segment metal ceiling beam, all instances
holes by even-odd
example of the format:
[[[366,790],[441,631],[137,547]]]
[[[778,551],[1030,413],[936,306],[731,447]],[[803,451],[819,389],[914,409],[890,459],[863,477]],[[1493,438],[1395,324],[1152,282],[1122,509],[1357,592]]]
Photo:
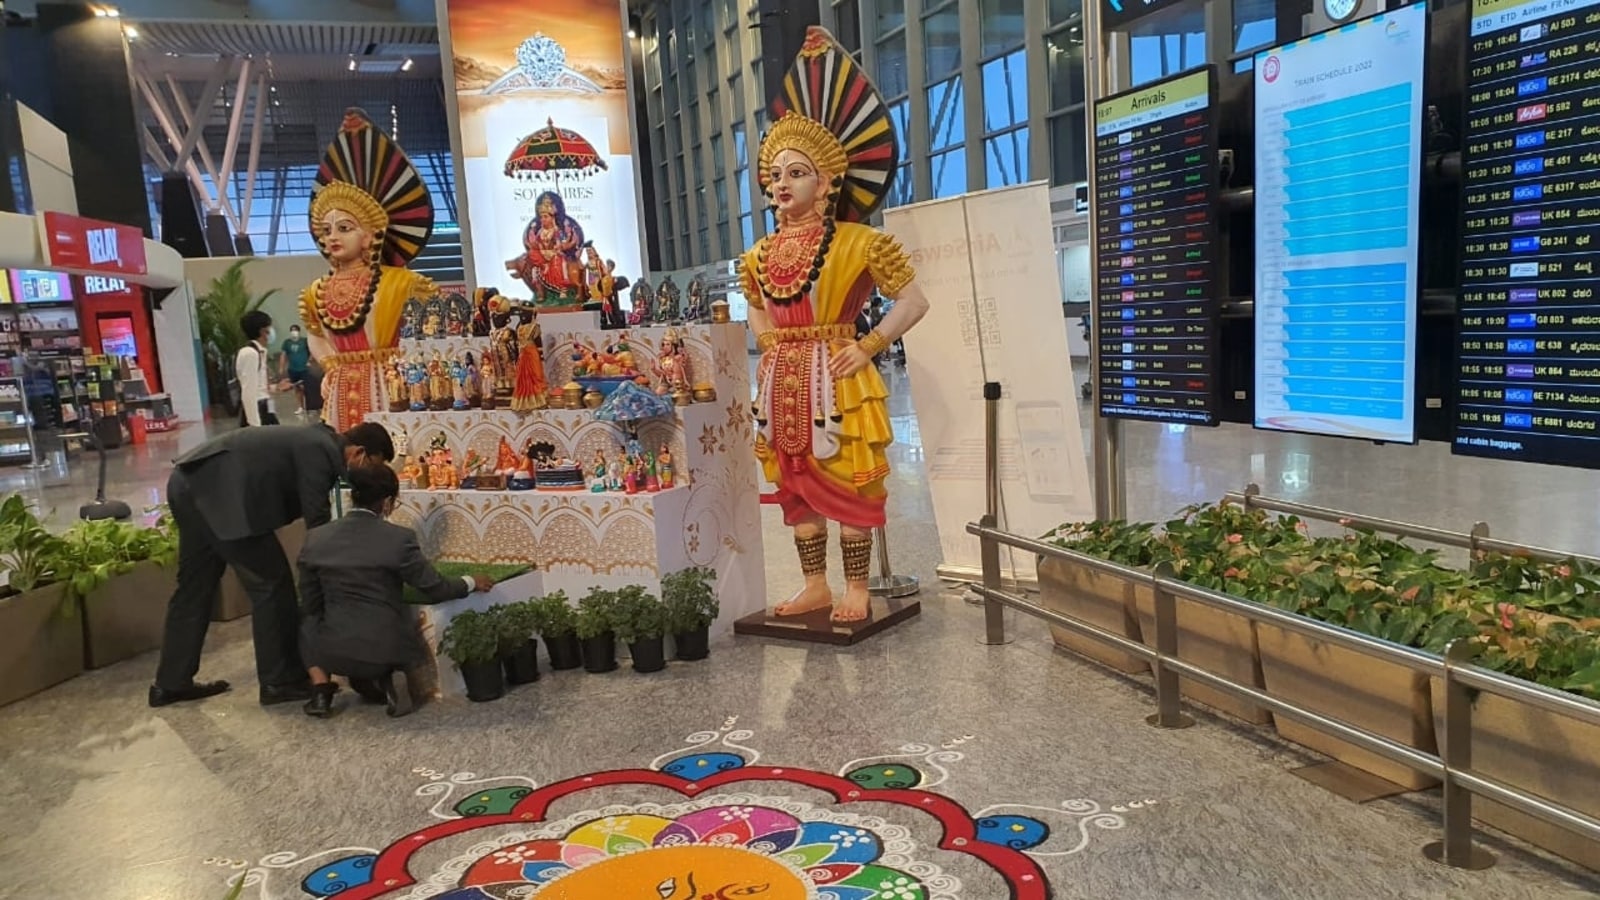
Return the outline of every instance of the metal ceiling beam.
[[[251,209],[259,167],[263,119],[267,104],[270,100],[266,74],[262,73],[257,79],[250,143],[247,164],[244,196],[241,204],[240,219],[246,231],[248,230]]]
[[[175,151],[183,144],[175,126],[159,95],[145,74],[135,68],[133,80]],[[215,205],[205,184],[192,160],[176,156],[172,161],[167,163],[165,171],[174,172],[181,168],[188,176],[197,193],[208,210]],[[164,155],[157,158],[163,162],[167,162]]]
[[[172,94],[174,102],[185,124],[186,134],[203,133],[209,114],[209,107],[220,87],[220,78],[215,78],[216,84],[209,80],[206,86],[209,90],[202,94],[198,105],[192,110],[183,90],[176,80],[169,74],[166,78],[167,85]],[[208,201],[207,209],[211,211],[221,210],[230,222],[237,224],[238,218],[227,195],[227,183],[223,177],[223,170],[217,166],[206,144],[202,140],[196,146],[200,160],[216,188],[217,198],[216,202]],[[218,70],[225,71],[228,66],[228,60],[218,60]],[[199,114],[205,112],[204,118]]]
[[[249,94],[252,60],[248,57],[242,60],[234,94],[232,112],[229,123],[218,185],[218,193],[226,208],[229,203],[228,199],[229,187],[233,184],[232,174],[238,146],[243,116],[244,106]],[[238,217],[232,217],[236,233],[243,233]]]
[[[218,59],[201,93],[196,106],[196,113],[209,113],[209,106],[219,91],[230,67],[230,59]],[[197,114],[192,116],[185,115],[189,126],[182,146],[178,153],[178,158],[187,159],[194,151],[202,136],[207,116]],[[177,90],[175,98],[179,105],[180,112],[186,111],[188,105],[181,92]]]

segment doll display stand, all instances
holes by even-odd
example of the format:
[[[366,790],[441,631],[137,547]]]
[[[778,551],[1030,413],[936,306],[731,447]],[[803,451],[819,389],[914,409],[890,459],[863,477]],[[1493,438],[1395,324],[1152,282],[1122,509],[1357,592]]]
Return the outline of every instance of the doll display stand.
[[[736,634],[845,646],[854,645],[920,614],[920,601],[873,596],[870,602],[870,616],[866,620],[846,623],[832,622],[829,607],[791,616],[777,616],[767,609],[741,618],[734,622],[733,629]]]
[[[562,591],[575,603],[594,586],[612,589],[638,584],[659,597],[661,577],[689,566],[713,568],[721,612],[710,633],[725,634],[735,620],[767,607],[762,532],[749,400],[751,392],[742,323],[678,326],[695,380],[712,384],[717,399],[675,407],[673,416],[646,420],[635,427],[644,448],[668,447],[678,476],[672,488],[655,492],[548,490],[403,489],[393,521],[415,529],[426,555],[441,560],[532,565],[535,570],[500,590],[422,609],[424,633],[433,644],[457,612]],[[556,454],[586,464],[599,449],[609,458],[628,437],[624,428],[597,419],[593,410],[556,408],[525,412],[497,409],[375,413],[368,416],[394,433],[405,430],[408,448],[416,454],[440,439],[459,465],[470,451],[494,461],[502,437],[520,450],[534,441],[553,444]],[[572,344],[598,349],[625,336],[640,372],[650,372],[668,327],[602,330],[598,312],[541,313],[546,382],[557,389],[572,380]],[[401,340],[404,355],[440,353],[453,360],[470,350],[479,359],[492,338],[458,335],[439,338]],[[440,686],[448,693],[460,687],[452,667],[441,662]]]

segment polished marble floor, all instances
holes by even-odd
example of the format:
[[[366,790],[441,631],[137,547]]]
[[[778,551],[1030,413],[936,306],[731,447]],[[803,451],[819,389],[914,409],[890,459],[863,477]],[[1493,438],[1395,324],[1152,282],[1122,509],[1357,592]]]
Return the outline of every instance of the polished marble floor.
[[[1265,733],[1202,714],[1197,728],[1165,733],[1143,723],[1154,703],[1146,682],[1118,677],[1053,650],[1044,628],[1013,619],[1011,645],[980,646],[981,612],[934,582],[936,537],[916,446],[898,448],[889,531],[898,569],[924,580],[921,618],[848,650],[727,637],[704,663],[674,664],[662,675],[553,673],[493,704],[437,703],[400,722],[358,706],[327,722],[255,705],[247,622],[214,628],[202,675],[233,680],[236,691],[203,703],[150,711],[142,701],[154,659],[133,659],[0,710],[0,897],[215,900],[242,874],[248,899],[328,896],[329,885],[350,884],[347,896],[378,896],[386,879],[420,882],[382,897],[518,898],[516,888],[447,893],[444,883],[540,858],[538,852],[611,853],[647,818],[656,830],[701,821],[799,821],[831,832],[827,877],[847,878],[850,855],[878,840],[887,892],[897,871],[928,886],[927,896],[1003,900],[1047,880],[1054,898],[1351,898],[1580,898],[1600,893],[1600,878],[1494,838],[1499,864],[1484,873],[1445,869],[1423,860],[1420,847],[1437,836],[1437,797],[1426,792],[1357,806],[1289,773],[1313,758]],[[1154,518],[1254,480],[1276,495],[1457,528],[1488,518],[1500,536],[1589,550],[1600,475],[1452,459],[1444,447],[1380,447],[1227,428],[1177,430],[1136,424],[1125,429],[1130,512]],[[200,427],[113,454],[109,492],[138,507],[158,502],[167,458],[204,436]],[[93,468],[79,457],[66,472],[0,474],[0,491],[22,490],[64,522],[93,492]],[[766,510],[769,581],[777,594],[799,577],[776,511]],[[598,890],[550,895],[632,900],[620,885],[650,874],[642,856]],[[981,820],[1011,824],[1026,839],[986,857]],[[870,788],[909,786],[841,805],[826,788],[838,777]],[[759,897],[830,896],[782,892],[792,859]],[[977,828],[960,846],[940,847],[945,828]],[[752,829],[737,840],[739,853],[767,851]],[[518,791],[549,803],[534,818],[511,822],[530,808]],[[850,893],[836,887],[834,896],[915,897],[915,893]],[[917,432],[901,400],[899,434]]]

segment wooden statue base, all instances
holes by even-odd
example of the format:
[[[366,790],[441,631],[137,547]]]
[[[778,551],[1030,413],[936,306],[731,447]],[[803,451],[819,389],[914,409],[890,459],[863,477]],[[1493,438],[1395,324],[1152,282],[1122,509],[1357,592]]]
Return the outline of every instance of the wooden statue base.
[[[916,600],[903,600],[872,597],[871,614],[867,620],[850,623],[835,623],[830,620],[831,609],[825,608],[794,616],[777,616],[768,610],[746,616],[735,621],[734,632],[740,634],[843,646],[853,645],[920,614],[920,602]]]

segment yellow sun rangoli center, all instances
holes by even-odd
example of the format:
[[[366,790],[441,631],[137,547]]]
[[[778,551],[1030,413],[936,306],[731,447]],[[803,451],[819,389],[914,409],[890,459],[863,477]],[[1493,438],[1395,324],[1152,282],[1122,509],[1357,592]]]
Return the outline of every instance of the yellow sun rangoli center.
[[[738,847],[688,845],[656,848],[611,858],[582,868],[551,883],[535,895],[540,900],[614,900],[633,897],[668,900],[807,900],[812,896],[804,882],[792,870],[761,853]]]

